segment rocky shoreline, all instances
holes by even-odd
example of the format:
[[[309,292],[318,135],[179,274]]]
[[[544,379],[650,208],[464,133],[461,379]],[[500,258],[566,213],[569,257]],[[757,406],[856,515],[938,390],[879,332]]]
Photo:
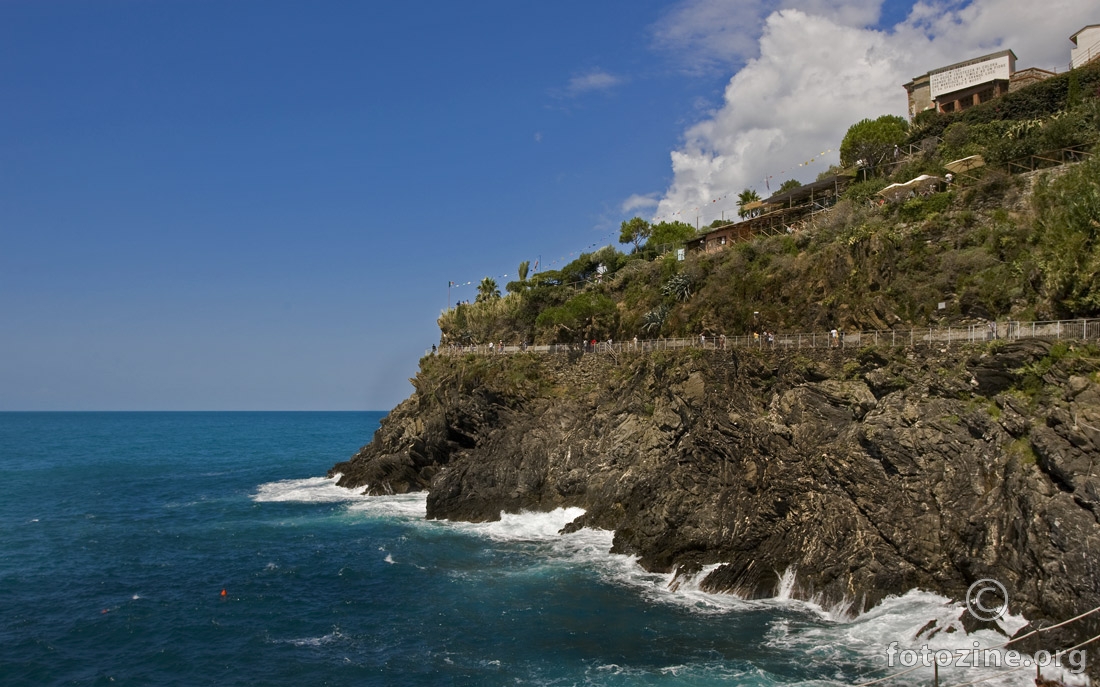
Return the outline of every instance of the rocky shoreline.
[[[719,564],[703,580],[704,589],[754,598],[773,596],[782,572],[797,569],[795,596],[861,613],[889,595],[920,587],[962,600],[970,583],[982,578],[998,579],[1008,588],[1012,610],[1034,620],[1059,621],[1100,605],[1100,581],[1094,551],[1100,550],[1100,480],[1093,474],[1100,459],[1100,393],[1094,349],[1035,340],[963,348],[920,350],[866,348],[854,357],[827,350],[783,354],[757,351],[685,351],[613,356],[427,357],[414,381],[415,393],[385,417],[372,442],[329,473],[342,475],[339,485],[376,494],[428,490],[428,517],[473,521],[495,520],[501,513],[575,506],[587,511],[568,528],[593,527],[615,530],[613,551],[635,555],[647,570],[695,574],[705,566]],[[1100,622],[1080,622],[1073,636],[1100,634]]]

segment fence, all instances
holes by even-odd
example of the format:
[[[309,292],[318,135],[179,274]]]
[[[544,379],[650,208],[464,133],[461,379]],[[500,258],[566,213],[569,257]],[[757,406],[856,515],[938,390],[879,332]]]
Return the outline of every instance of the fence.
[[[1089,149],[1090,145],[1084,144],[1028,156],[1007,162],[1009,171],[1014,174],[1033,171],[1044,168],[1075,162],[1080,162],[1086,159],[1091,153]]]
[[[513,354],[523,352],[550,354],[576,352],[600,354],[638,353],[693,348],[708,350],[751,349],[789,351],[807,349],[835,349],[852,352],[868,346],[917,347],[968,345],[998,340],[1042,339],[1083,341],[1100,339],[1100,318],[1050,321],[1007,321],[955,326],[847,332],[837,330],[835,334],[831,331],[780,334],[766,333],[730,336],[722,335],[701,335],[697,337],[615,341],[590,341],[573,344],[492,344],[443,346],[438,352],[445,355],[469,354]]]

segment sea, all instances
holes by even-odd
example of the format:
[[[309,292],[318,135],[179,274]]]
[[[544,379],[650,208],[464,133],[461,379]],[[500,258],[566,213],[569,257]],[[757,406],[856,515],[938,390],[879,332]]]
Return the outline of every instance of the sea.
[[[918,661],[909,669],[887,651],[908,648],[915,660],[921,627],[933,619],[948,627],[963,610],[959,603],[914,589],[861,614],[795,599],[798,570],[777,570],[775,597],[752,601],[699,591],[698,582],[644,571],[631,556],[609,554],[613,532],[587,529],[563,536],[559,530],[583,511],[504,514],[498,522],[479,524],[426,520],[424,494],[371,497],[337,487],[325,472],[369,441],[384,412],[29,412],[0,414],[0,685],[286,685],[855,685],[886,677],[880,684],[931,684],[934,670]],[[950,666],[938,669],[942,684],[1033,685],[1034,668],[1012,671]],[[999,635],[942,633],[930,643],[932,650],[997,644]]]

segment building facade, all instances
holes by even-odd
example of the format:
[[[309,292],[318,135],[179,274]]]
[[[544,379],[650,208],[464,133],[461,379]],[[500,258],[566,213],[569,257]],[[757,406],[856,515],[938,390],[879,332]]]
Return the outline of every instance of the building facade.
[[[908,95],[910,120],[926,109],[935,109],[941,112],[951,112],[960,111],[1003,95],[1009,92],[1011,80],[1015,71],[1016,55],[1010,50],[1005,50],[932,70],[926,74],[915,78],[905,85]]]
[[[1077,68],[1094,60],[1100,58],[1100,23],[1086,26],[1069,38],[1075,47],[1071,51],[1071,68]]]

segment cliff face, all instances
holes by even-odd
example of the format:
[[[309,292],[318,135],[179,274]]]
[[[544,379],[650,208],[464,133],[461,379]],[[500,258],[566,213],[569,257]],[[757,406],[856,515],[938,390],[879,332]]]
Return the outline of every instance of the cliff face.
[[[972,581],[989,576],[1007,585],[1015,612],[1059,620],[1100,605],[1100,581],[1094,552],[1100,550],[1100,483],[1093,463],[1100,463],[1100,394],[1093,351],[1035,341],[976,348],[917,352],[896,350],[818,351],[785,354],[742,351],[685,351],[632,356],[426,358],[415,381],[416,393],[385,418],[372,443],[334,469],[344,486],[380,493],[428,489],[428,517],[479,521],[497,519],[500,513],[579,505],[587,513],[569,526],[614,529],[614,551],[633,554],[650,570],[690,572],[721,562],[705,579],[705,588],[753,597],[774,595],[779,576],[792,565],[797,571],[798,595],[862,611],[888,595],[919,587],[962,599]]]

